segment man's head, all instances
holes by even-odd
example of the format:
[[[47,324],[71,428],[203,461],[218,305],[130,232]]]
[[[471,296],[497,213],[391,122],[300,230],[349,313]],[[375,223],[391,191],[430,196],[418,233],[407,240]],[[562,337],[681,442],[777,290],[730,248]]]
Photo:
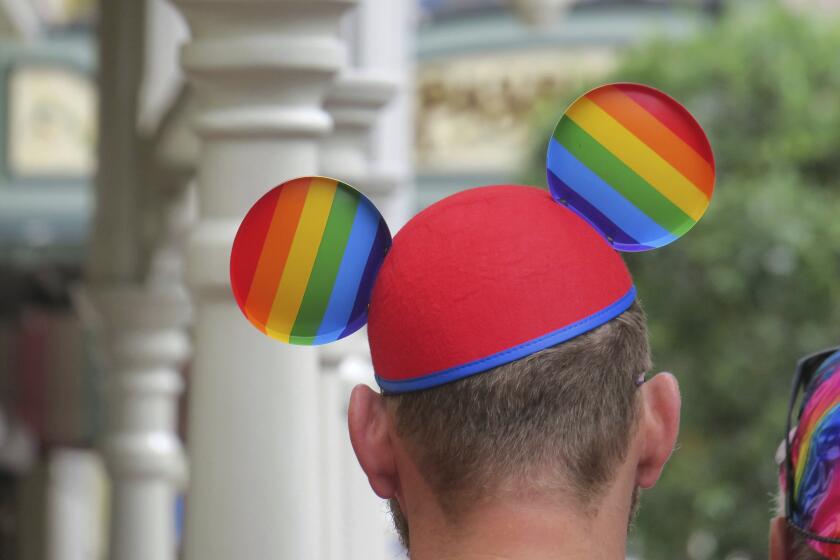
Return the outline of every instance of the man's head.
[[[651,366],[644,314],[637,302],[623,313],[595,329],[570,340],[480,374],[427,390],[395,395],[379,395],[365,387],[357,387],[352,396],[349,414],[351,442],[376,494],[391,500],[396,526],[407,543],[409,527],[425,522],[423,516],[440,515],[454,528],[476,513],[500,503],[540,501],[583,518],[596,517],[607,500],[614,500],[629,513],[636,488],[653,486],[674,446],[679,420],[679,397],[674,377],[660,374],[641,386],[639,382]]]
[[[599,524],[606,533],[621,533],[611,548],[623,557],[627,523],[636,487],[653,485],[673,447],[678,423],[679,396],[673,376],[659,376],[640,387],[638,381],[651,367],[645,321],[630,274],[618,252],[589,222],[541,189],[505,185],[471,189],[452,195],[420,212],[396,234],[373,287],[369,309],[368,337],[380,395],[363,386],[353,392],[349,413],[351,438],[360,463],[377,494],[391,500],[397,525],[410,527],[413,553],[426,535],[456,531],[489,534],[487,516],[517,529],[505,543],[543,524],[543,535],[531,535],[534,542],[561,534],[552,514],[561,511],[571,515],[564,523],[569,534],[583,534]]]

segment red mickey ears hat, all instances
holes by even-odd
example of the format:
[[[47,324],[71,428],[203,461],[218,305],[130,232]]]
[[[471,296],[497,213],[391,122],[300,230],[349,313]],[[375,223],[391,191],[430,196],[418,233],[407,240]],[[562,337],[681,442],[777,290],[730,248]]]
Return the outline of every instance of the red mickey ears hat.
[[[609,84],[592,90],[574,102],[561,117],[550,140],[547,161],[548,191],[526,186],[493,186],[468,189],[435,203],[411,219],[393,240],[379,212],[362,194],[342,182],[321,177],[298,178],[274,188],[256,203],[240,225],[231,254],[231,284],[244,315],[263,332],[284,342],[319,345],[346,336],[368,322],[368,337],[378,384],[385,392],[398,393],[430,388],[493,368],[585,333],[623,313],[637,297],[632,279],[617,250],[640,251],[661,247],[680,237],[698,221],[710,203],[715,175],[711,148],[700,126],[681,105],[657,89],[635,84]]]
[[[533,187],[495,186],[470,189],[444,199],[421,212],[400,231],[376,281],[371,300],[368,334],[378,384],[388,392],[403,392],[435,386],[501,365],[582,334],[623,312],[635,300],[635,289],[623,260],[597,232],[571,210],[555,202],[547,192]]]

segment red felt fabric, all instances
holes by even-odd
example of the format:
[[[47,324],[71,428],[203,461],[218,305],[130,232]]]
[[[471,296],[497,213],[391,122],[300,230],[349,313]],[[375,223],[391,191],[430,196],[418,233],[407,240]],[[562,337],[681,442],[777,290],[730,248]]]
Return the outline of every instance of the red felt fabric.
[[[419,213],[396,235],[375,282],[369,310],[368,336],[375,370],[380,378],[395,381],[417,378],[492,355],[584,319],[615,302],[629,291],[633,282],[621,257],[594,229],[572,211],[552,200],[548,192],[532,187],[506,185],[473,188],[448,197]]]

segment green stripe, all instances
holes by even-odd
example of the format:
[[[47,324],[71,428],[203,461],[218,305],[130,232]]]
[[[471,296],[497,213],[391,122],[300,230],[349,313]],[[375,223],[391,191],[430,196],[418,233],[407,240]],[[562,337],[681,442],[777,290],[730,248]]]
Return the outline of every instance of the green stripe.
[[[553,136],[588,168],[595,173],[649,217],[677,237],[696,222],[656,189],[632,170],[566,115],[558,123]]]
[[[350,234],[358,206],[359,196],[338,185],[327,222],[296,320],[290,333],[292,338],[302,337],[294,341],[310,343],[317,332],[327,308],[332,291]]]
[[[316,338],[316,336],[295,336],[293,335],[289,337],[289,342],[293,344],[302,345],[312,345]]]

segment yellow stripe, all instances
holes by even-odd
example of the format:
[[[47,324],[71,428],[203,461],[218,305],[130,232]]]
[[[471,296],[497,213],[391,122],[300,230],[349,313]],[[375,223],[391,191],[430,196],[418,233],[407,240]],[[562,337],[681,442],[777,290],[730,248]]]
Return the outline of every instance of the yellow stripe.
[[[336,190],[336,181],[327,179],[312,179],[299,222],[275,296],[266,329],[268,334],[284,342],[288,341],[304,295],[327,221]]]
[[[708,201],[702,191],[653,150],[597,105],[589,99],[585,97],[579,99],[566,113],[570,118],[603,146],[689,216],[696,221],[700,219],[708,205]]]
[[[828,406],[827,406],[820,416],[808,426],[804,427],[811,432],[811,437],[804,439],[800,446],[799,453],[796,459],[796,465],[794,483],[797,484],[801,479],[806,463],[806,459],[809,453],[812,439],[814,431],[831,411],[840,404],[840,400],[836,399]]]
[[[798,495],[797,486],[801,480],[802,475],[805,467],[805,459],[808,454],[810,446],[810,439],[806,439],[800,446],[799,454],[796,460],[796,465],[794,477],[794,486],[793,490],[795,498]]]

